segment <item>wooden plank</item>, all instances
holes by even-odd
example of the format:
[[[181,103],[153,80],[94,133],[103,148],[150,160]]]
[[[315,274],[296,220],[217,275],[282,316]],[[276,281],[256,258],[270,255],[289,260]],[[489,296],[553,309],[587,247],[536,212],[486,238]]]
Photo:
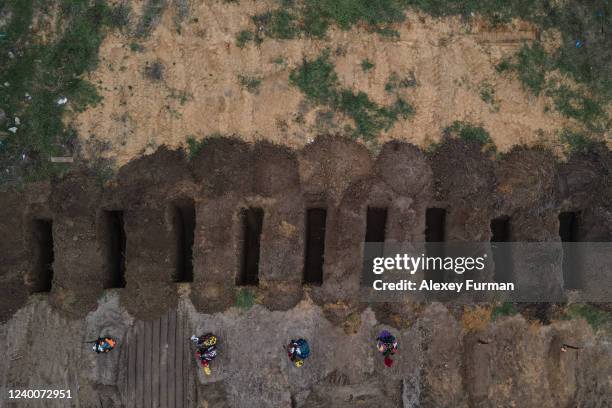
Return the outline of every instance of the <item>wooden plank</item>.
[[[144,358],[145,354],[144,345],[144,322],[140,321],[137,324],[137,344],[136,371],[136,375],[135,379],[136,387],[136,392],[135,407],[143,407],[144,375]]]
[[[160,407],[164,408],[168,406],[167,379],[167,352],[168,344],[167,340],[168,332],[168,311],[161,316],[160,327],[160,369]]]
[[[187,317],[186,314],[183,318],[183,351],[184,349],[183,358],[183,384],[184,406],[189,408],[190,404],[190,388],[191,384],[189,380],[190,378],[190,370],[191,368],[189,354],[190,356],[190,343],[186,340],[190,337],[189,328],[187,322]]]
[[[144,325],[145,328],[144,333],[144,348],[145,352],[144,357],[144,408],[151,408],[151,395],[152,391],[151,387],[152,383],[151,373],[152,359],[152,321],[146,321]]]
[[[135,403],[135,393],[136,363],[136,352],[137,348],[136,346],[137,336],[133,327],[129,332],[127,339],[128,351],[128,359],[127,382],[127,407],[130,408],[134,407]]]
[[[153,322],[152,343],[152,384],[151,403],[153,407],[160,407],[159,398],[160,374],[160,357],[161,353],[160,346],[160,319],[158,319]]]
[[[168,351],[167,355],[168,361],[168,373],[167,377],[168,385],[168,408],[175,408],[176,394],[175,390],[176,374],[175,354],[176,344],[176,311],[170,311],[168,318]]]
[[[177,311],[177,315],[176,319],[177,323],[176,336],[176,355],[175,359],[176,367],[176,407],[184,407],[183,373],[183,351],[184,339],[183,332],[184,326],[183,321],[181,317]]]

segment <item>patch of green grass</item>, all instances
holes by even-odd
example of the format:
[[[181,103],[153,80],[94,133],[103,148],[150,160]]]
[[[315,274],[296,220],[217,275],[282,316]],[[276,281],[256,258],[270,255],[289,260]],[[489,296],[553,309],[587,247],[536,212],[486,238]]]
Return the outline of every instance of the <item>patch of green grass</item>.
[[[238,33],[238,34],[236,38],[236,45],[240,48],[244,48],[250,42],[254,40],[254,35],[251,31],[247,30],[243,30]]]
[[[241,288],[236,291],[235,303],[236,307],[244,310],[248,310],[252,308],[257,302],[257,298],[253,290],[248,288]]]
[[[143,14],[136,30],[136,36],[143,38],[148,36],[161,17],[162,14],[167,4],[166,0],[147,0],[144,6],[143,10]]]
[[[388,93],[392,93],[398,90],[406,88],[412,88],[417,86],[417,81],[414,72],[410,71],[406,76],[400,77],[396,72],[392,72],[389,77],[385,86],[385,91]]]
[[[605,311],[589,304],[572,304],[566,309],[565,314],[566,319],[584,318],[593,329],[595,331],[603,330],[608,331],[612,330],[612,313]]]
[[[20,122],[15,133],[8,133],[0,146],[0,185],[16,184],[61,176],[67,169],[69,165],[49,162],[51,157],[73,155],[76,142],[76,132],[63,121],[64,111],[69,110],[78,112],[99,102],[100,98],[94,86],[84,80],[83,75],[96,67],[98,60],[98,49],[107,30],[118,25],[117,17],[127,13],[124,9],[118,10],[107,5],[104,1],[70,0],[57,0],[43,3],[31,0],[9,0],[4,3],[4,9],[10,17],[5,30],[7,37],[5,41],[0,41],[0,55],[6,56],[13,51],[14,58],[3,59],[0,69],[0,84],[9,84],[0,86],[0,107],[12,121],[17,116]],[[33,15],[47,12],[55,5],[59,6],[59,12],[56,23],[61,24],[62,30],[57,37],[47,43],[42,43],[30,29]],[[66,97],[68,104],[58,104],[58,99]]]
[[[375,64],[368,59],[366,58],[367,59],[363,59],[360,65],[363,72],[367,72],[374,68],[375,66]]]
[[[518,314],[518,310],[515,307],[511,302],[504,302],[503,304],[495,306],[491,311],[491,320],[495,320],[500,317],[505,316],[510,316]]]
[[[300,33],[300,29],[298,25],[297,18],[289,9],[278,9],[253,16],[252,19],[256,27],[257,32],[272,38],[281,39],[292,39],[297,37]]]
[[[506,72],[511,70],[513,66],[510,58],[504,58],[495,66],[496,72],[501,73]]]
[[[204,140],[206,139],[201,140],[197,140],[194,136],[188,136],[186,139],[188,157],[190,160],[192,159],[199,154],[202,149],[204,145]]]
[[[217,132],[215,132],[199,140],[193,135],[189,135],[186,137],[187,151],[188,159],[191,160],[195,157],[209,144],[216,139],[223,138],[232,137],[236,135],[227,135]]]
[[[337,97],[337,89],[339,86],[338,78],[333,65],[330,60],[329,50],[325,50],[320,56],[313,60],[305,60],[301,66],[291,72],[289,78],[290,84],[298,87],[306,96],[311,101],[320,104],[334,104]]]
[[[168,97],[179,101],[180,105],[184,105],[188,101],[193,99],[193,95],[189,92],[186,90],[180,90],[173,88],[169,88],[169,92]]]
[[[568,129],[564,129],[561,133],[559,137],[560,142],[564,145],[566,151],[571,154],[578,153],[586,153],[595,150],[600,143],[592,139],[593,138],[588,135],[582,132],[575,132]]]
[[[444,130],[445,135],[450,136],[458,137],[467,142],[475,142],[481,145],[490,147],[493,150],[495,150],[495,146],[488,132],[483,127],[472,125],[471,123],[460,121],[456,121]]]
[[[362,92],[355,93],[351,90],[342,88],[339,83],[338,78],[330,58],[329,51],[325,50],[320,56],[313,60],[305,60],[302,65],[290,73],[290,83],[300,89],[312,103],[327,106],[333,110],[339,111],[351,118],[354,122],[355,128],[351,132],[355,138],[361,138],[367,141],[373,141],[380,132],[389,129],[400,118],[407,118],[414,113],[413,107],[399,97],[394,104],[388,107],[379,105],[370,99],[366,93]]]
[[[253,94],[258,94],[262,82],[260,78],[251,76],[247,76],[239,75],[238,77],[240,85],[249,92]]]
[[[498,72],[514,71],[526,90],[538,95],[549,88],[546,79],[547,72],[557,69],[588,88],[591,99],[596,100],[604,107],[609,105],[612,98],[612,49],[609,44],[610,30],[612,26],[612,3],[607,1],[587,2],[532,2],[528,4],[523,0],[383,0],[379,1],[363,0],[282,0],[282,8],[263,15],[256,21],[257,31],[256,41],[262,41],[265,36],[277,38],[293,38],[300,35],[323,38],[332,24],[346,31],[358,24],[382,35],[398,35],[393,25],[404,20],[406,9],[414,8],[436,17],[458,15],[470,20],[474,15],[484,16],[493,27],[510,22],[512,18],[519,18],[533,23],[543,30],[556,28],[561,34],[562,43],[557,50],[547,53],[539,42],[523,46],[513,58],[505,58],[496,67]],[[576,40],[582,41],[583,45],[576,48]]]
[[[554,105],[559,112],[565,116],[575,119],[583,123],[592,130],[598,132],[603,132],[609,125],[609,120],[607,114],[599,102],[594,99],[590,98],[579,92],[573,90],[564,85],[562,85],[550,90],[546,93],[553,98]]]
[[[279,66],[286,66],[287,64],[287,63],[284,57],[279,55],[280,56],[278,56],[272,60],[272,63]]]
[[[389,26],[405,19],[404,11],[406,7],[406,0],[380,0],[376,1],[364,0],[304,0],[300,1],[284,0],[281,8],[257,15],[253,17],[257,32],[265,36],[280,39],[290,39],[303,35],[316,38],[324,38],[332,23],[346,31],[357,24],[363,24],[371,30],[384,36],[393,37],[398,36],[398,32]]]
[[[531,45],[524,45],[519,51],[516,56],[517,62],[512,68],[517,71],[518,77],[526,89],[537,95],[541,93],[545,85],[545,78],[546,72],[549,66],[549,61],[548,56],[542,46],[538,42]]]
[[[134,41],[135,42],[131,42],[129,46],[131,51],[134,52],[142,52],[144,51],[144,47],[140,44],[139,43]]]
[[[489,82],[484,82],[480,84],[479,94],[482,101],[488,104],[492,107],[494,111],[499,111],[499,105],[497,100],[495,96],[495,89]]]

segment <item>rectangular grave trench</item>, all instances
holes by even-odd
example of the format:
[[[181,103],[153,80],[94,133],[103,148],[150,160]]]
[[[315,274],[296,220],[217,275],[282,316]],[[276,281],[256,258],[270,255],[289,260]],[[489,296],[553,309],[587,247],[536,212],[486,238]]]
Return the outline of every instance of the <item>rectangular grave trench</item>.
[[[366,228],[364,241],[366,245],[363,257],[363,265],[361,285],[370,287],[374,281],[374,276],[372,272],[373,268],[374,258],[380,257],[384,257],[384,244],[386,236],[386,228],[388,213],[387,207],[368,207],[366,213]]]
[[[105,258],[105,266],[104,289],[119,288],[124,288],[126,284],[125,278],[126,266],[126,242],[127,244],[124,222],[124,215],[123,211],[117,210],[107,210],[102,212],[102,241],[104,246]]]
[[[34,219],[31,226],[32,236],[32,242],[34,246],[34,275],[33,284],[31,290],[35,293],[41,293],[50,292],[52,288],[53,276],[54,249],[53,234],[53,224],[51,219]]]
[[[172,218],[175,248],[175,270],[173,278],[174,282],[193,282],[193,249],[195,232],[196,220],[195,204],[193,199],[183,199],[176,202],[172,205]]]
[[[428,257],[439,257],[443,258],[445,254],[443,246],[441,243],[445,242],[446,236],[446,210],[442,208],[437,208],[433,207],[426,210],[426,228],[425,232],[426,248],[426,253]],[[437,269],[425,270],[424,279],[436,282],[444,282],[444,271],[440,269],[436,268]]]
[[[510,244],[503,244],[511,241],[510,217],[506,216],[501,216],[492,220],[490,226],[492,234],[491,243],[492,254],[495,266],[494,275],[495,282],[508,282],[512,281],[513,273],[513,266],[512,253]]]
[[[264,212],[262,208],[256,208],[250,207],[242,210],[240,215],[242,230],[242,241],[240,270],[235,283],[240,286],[250,285],[254,286],[258,285],[259,278],[260,243],[263,224]]]
[[[565,289],[582,289],[583,285],[582,276],[582,268],[581,255],[578,246],[572,243],[579,242],[579,226],[580,216],[578,212],[572,211],[559,213],[559,234],[562,242],[563,250],[563,261],[562,265],[564,284]]]
[[[326,209],[322,208],[309,208],[306,213],[306,246],[304,272],[304,284],[321,285],[323,281],[323,271],[325,244],[326,220]]]

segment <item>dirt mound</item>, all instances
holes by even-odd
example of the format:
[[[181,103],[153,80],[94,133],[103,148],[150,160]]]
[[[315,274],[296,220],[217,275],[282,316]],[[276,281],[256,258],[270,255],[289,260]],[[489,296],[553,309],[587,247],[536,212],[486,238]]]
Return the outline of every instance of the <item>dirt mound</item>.
[[[437,148],[431,157],[430,161],[434,176],[435,199],[459,206],[486,203],[491,200],[490,195],[484,192],[491,192],[495,183],[494,163],[488,154],[483,151],[483,146],[477,142],[466,141],[456,138],[448,138]]]
[[[326,136],[317,138],[315,142],[304,147],[299,156],[300,174],[305,194],[324,201],[328,199],[336,201],[342,197],[350,184],[361,178],[369,175],[373,166],[371,155],[365,147],[352,142],[346,139]]]
[[[594,152],[572,154],[568,161],[560,165],[559,174],[559,180],[560,184],[559,188],[562,199],[567,201],[568,205],[579,208],[596,203],[606,204],[610,201],[612,190],[610,190],[612,171],[612,159],[609,150],[604,149]]]
[[[531,209],[535,211],[544,208],[549,208],[554,205],[558,199],[558,189],[557,162],[551,151],[541,148],[529,148],[523,146],[514,148],[500,160],[497,174],[498,182],[496,192],[502,202],[502,208],[509,209],[505,212],[510,214],[512,209]]]
[[[229,191],[248,193],[252,187],[253,164],[250,144],[235,138],[215,137],[203,141],[197,154],[192,158],[191,163],[196,179],[201,183],[204,192],[207,196],[218,197]]]
[[[408,194],[412,191],[420,191],[429,190],[430,186],[428,184],[432,178],[432,172],[422,151],[414,145],[397,141],[385,143],[376,161],[375,169],[377,173],[385,182],[390,187],[398,194]]]
[[[116,182],[103,186],[89,172],[75,172],[53,185],[32,187],[22,193],[5,194],[5,216],[0,225],[4,231],[16,231],[14,243],[5,244],[8,253],[1,276],[9,287],[33,288],[40,248],[32,236],[31,221],[38,219],[50,221],[53,238],[53,278],[50,295],[53,304],[70,315],[80,316],[93,308],[105,289],[117,288],[122,303],[135,317],[154,318],[176,304],[185,258],[194,265],[187,281],[193,303],[202,312],[220,312],[238,302],[236,287],[243,273],[246,247],[244,209],[257,209],[261,215],[257,267],[257,286],[249,287],[253,300],[273,310],[289,310],[307,295],[317,304],[328,308],[330,318],[342,325],[368,305],[359,299],[361,279],[363,245],[368,233],[368,208],[385,212],[385,226],[378,225],[386,242],[424,242],[427,208],[439,208],[446,212],[443,240],[487,242],[491,236],[491,220],[501,213],[512,217],[512,241],[559,241],[559,212],[571,206],[580,212],[584,239],[609,240],[610,210],[607,205],[609,153],[572,158],[566,165],[559,166],[550,152],[537,148],[517,148],[496,162],[480,144],[452,138],[445,142],[428,158],[414,146],[394,141],[385,145],[375,162],[363,145],[341,138],[321,137],[297,153],[265,141],[250,144],[236,139],[219,137],[206,141],[189,162],[183,152],[163,148],[122,168]],[[306,211],[313,208],[326,212],[324,258],[321,281],[305,285]],[[563,279],[557,263],[553,262],[544,274],[552,290],[563,290]],[[573,169],[602,196],[590,201],[572,174]],[[568,187],[564,202],[556,197],[561,176]],[[183,236],[190,229],[194,244],[186,251]],[[407,308],[398,305],[397,314]],[[18,296],[16,307],[24,300]]]

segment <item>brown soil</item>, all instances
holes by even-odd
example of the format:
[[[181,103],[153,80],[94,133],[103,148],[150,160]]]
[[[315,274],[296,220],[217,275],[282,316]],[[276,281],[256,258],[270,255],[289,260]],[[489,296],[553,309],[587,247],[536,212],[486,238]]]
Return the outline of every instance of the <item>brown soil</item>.
[[[250,27],[250,16],[274,7],[276,3],[250,0],[233,3],[206,0],[190,6],[187,14],[179,18],[176,7],[168,7],[148,38],[141,43],[144,51],[131,51],[130,44],[139,40],[122,33],[111,33],[103,43],[100,52],[101,65],[91,76],[104,99],[99,105],[80,114],[75,119],[83,144],[110,142],[110,148],[104,152],[94,151],[114,159],[121,165],[144,153],[151,153],[160,145],[183,146],[187,137],[203,138],[217,132],[237,135],[250,142],[263,139],[294,148],[309,144],[317,134],[338,133],[346,120],[340,117],[330,122],[322,119],[326,107],[309,106],[298,89],[288,85],[289,72],[306,58],[316,55],[326,48],[332,49],[340,83],[355,91],[364,91],[376,102],[389,105],[395,96],[385,91],[385,85],[392,72],[404,77],[413,72],[417,82],[417,87],[400,90],[401,95],[416,107],[416,116],[397,122],[394,127],[380,136],[381,141],[400,139],[423,147],[440,138],[441,130],[456,120],[480,123],[489,131],[500,151],[506,151],[516,144],[556,140],[555,131],[572,123],[555,112],[548,98],[531,96],[512,75],[498,75],[494,66],[505,56],[511,55],[522,43],[537,38],[536,28],[519,21],[493,29],[477,19],[470,24],[455,18],[435,19],[410,11],[405,22],[398,26],[399,40],[385,38],[360,28],[344,31],[332,29],[325,40],[300,39],[284,41],[268,39],[260,46],[249,45],[242,50],[236,46],[236,34]],[[240,86],[238,75],[259,77],[262,81],[259,92],[253,94]],[[163,65],[163,77],[159,80],[149,78],[145,72],[154,62]],[[480,92],[487,83],[496,91],[491,104],[481,100]],[[365,57],[376,64],[367,74],[359,66]],[[132,2],[137,15],[141,12],[142,2]],[[285,61],[280,64],[272,62],[279,57]]]
[[[289,310],[306,296],[302,283],[306,208],[317,206],[327,207],[327,220],[323,285],[307,287],[307,296],[320,305],[344,305],[325,309],[330,319],[341,324],[368,305],[359,298],[361,259],[353,255],[362,251],[367,206],[388,207],[387,240],[395,242],[418,242],[424,239],[425,209],[436,205],[447,209],[446,240],[489,241],[491,219],[501,213],[512,217],[513,241],[558,241],[559,212],[568,208],[583,213],[585,239],[609,241],[611,222],[609,176],[610,153],[606,149],[589,156],[574,155],[566,164],[558,164],[551,153],[541,148],[516,148],[496,162],[476,144],[450,139],[428,158],[417,147],[396,141],[385,144],[376,159],[360,144],[341,138],[322,137],[298,152],[264,141],[252,145],[233,138],[211,138],[190,162],[181,151],[162,148],[123,167],[114,183],[102,186],[88,170],[77,171],[50,186],[32,186],[23,192],[3,194],[2,231],[16,238],[3,244],[2,274],[4,294],[15,293],[22,295],[6,296],[5,318],[24,303],[33,283],[32,268],[36,255],[28,225],[34,217],[53,220],[54,250],[52,304],[76,318],[94,309],[104,289],[109,264],[103,220],[104,210],[123,210],[126,245],[126,287],[119,290],[121,302],[134,317],[155,318],[176,303],[178,287],[174,281],[177,252],[176,233],[171,210],[173,203],[194,199],[196,215],[193,283],[187,287],[197,310],[209,312],[224,311],[234,304],[243,237],[239,209],[259,206],[264,212],[259,272],[259,287],[252,287],[255,297],[270,310]],[[583,174],[584,182],[596,189],[599,198],[588,200],[576,175]],[[560,285],[558,267],[551,263],[546,280],[553,287]],[[388,305],[376,305],[377,316],[388,324],[401,328],[402,322],[384,318]],[[392,305],[389,313],[399,315],[411,312],[412,305]]]

